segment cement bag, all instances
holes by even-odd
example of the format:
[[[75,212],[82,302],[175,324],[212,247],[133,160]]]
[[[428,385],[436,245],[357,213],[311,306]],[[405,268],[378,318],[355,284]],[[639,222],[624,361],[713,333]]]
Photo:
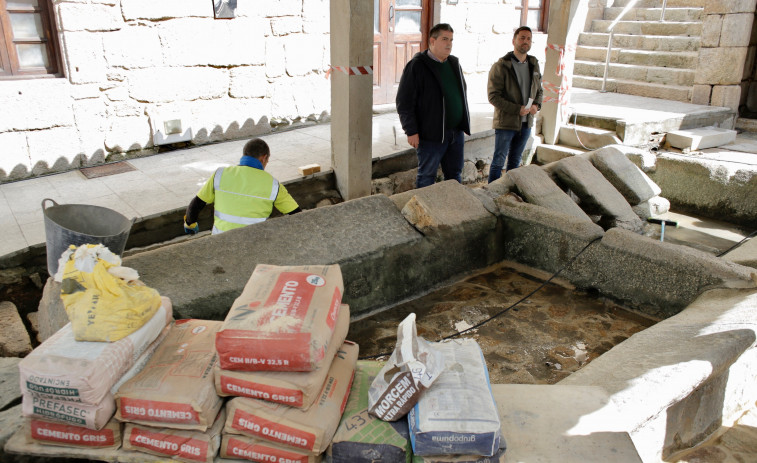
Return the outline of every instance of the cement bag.
[[[232,434],[223,434],[220,454],[221,458],[236,459],[241,459],[256,462],[297,463],[320,463],[322,459],[321,455],[314,455],[304,451],[286,447],[251,437]]]
[[[83,448],[114,449],[120,448],[122,440],[121,423],[112,418],[101,430],[93,430],[73,425],[32,418],[27,420],[24,425],[24,431],[27,443]]]
[[[419,456],[438,455],[472,455],[493,456],[500,445],[500,422],[497,407],[491,392],[487,367],[482,352],[474,339],[461,339],[437,343],[433,346],[444,354],[445,369],[433,385],[421,398],[408,415],[411,441],[414,454]]]
[[[257,265],[242,293],[234,302],[216,338],[216,347],[222,369],[246,371],[312,371],[325,356],[329,341],[332,337],[344,288],[339,265],[317,266],[285,266]]]
[[[151,356],[170,328],[166,327],[156,340],[152,342],[135,363],[119,380],[101,402],[95,405],[77,402],[57,400],[56,396],[50,394],[38,393],[31,394],[25,391],[22,395],[22,414],[30,418],[45,419],[81,426],[93,430],[100,430],[113,416],[116,407],[115,400],[113,396],[121,384],[137,374]]]
[[[398,326],[396,347],[382,370],[373,381],[368,392],[369,402],[369,412],[373,415],[386,421],[394,421],[406,415],[419,399],[424,391],[429,388],[443,370],[444,360],[440,353],[422,338],[418,337],[415,322],[415,314],[411,312]]]
[[[498,449],[493,456],[457,455],[422,456],[413,456],[412,463],[505,463],[506,445],[504,437],[500,435],[500,444]]]
[[[172,307],[168,298],[162,298],[162,303],[157,313],[142,327],[128,336],[112,343],[75,341],[70,322],[41,344],[19,363],[22,392],[47,398],[95,405],[101,403],[110,390],[134,364],[140,356],[160,334],[172,318]]]
[[[202,462],[213,463],[220,447],[221,441],[221,433],[225,420],[225,412],[221,410],[212,426],[205,432],[164,428],[158,428],[136,424],[126,424],[124,431],[123,449],[137,451],[181,461],[192,463]]]
[[[357,344],[347,341],[342,346],[331,365],[328,376],[316,403],[306,411],[260,400],[240,397],[230,400],[227,405],[227,419],[223,433],[232,434],[242,434],[293,449],[297,449],[300,453],[316,455],[325,451],[335,432],[343,412],[351,386],[359,349]]]
[[[355,375],[348,401],[339,425],[326,454],[326,460],[331,463],[408,463],[412,455],[409,438],[407,419],[394,422],[387,422],[370,415],[368,411],[368,390],[372,382],[383,366],[383,362],[367,361],[358,361]]]
[[[216,391],[219,396],[235,396],[255,398],[283,404],[302,409],[307,409],[316,399],[324,383],[331,364],[338,349],[343,343],[348,332],[350,319],[349,306],[342,304],[339,313],[333,337],[330,341],[324,359],[318,363],[316,369],[310,372],[288,372],[270,371],[248,372],[222,370],[217,363],[214,370]]]
[[[222,400],[215,392],[213,377],[213,367],[216,362],[216,356],[213,347],[215,335],[222,323],[218,321],[196,320],[177,320],[164,340],[142,370],[133,378],[122,385],[116,395],[117,407],[116,418],[120,420],[155,426],[204,431],[212,424],[222,405]]]
[[[77,341],[95,341],[114,342],[134,332],[151,319],[161,305],[160,296],[156,290],[148,287],[139,281],[137,272],[133,269],[121,266],[121,259],[101,244],[73,246],[63,253],[55,280],[61,282],[61,298],[73,328],[74,336]]]

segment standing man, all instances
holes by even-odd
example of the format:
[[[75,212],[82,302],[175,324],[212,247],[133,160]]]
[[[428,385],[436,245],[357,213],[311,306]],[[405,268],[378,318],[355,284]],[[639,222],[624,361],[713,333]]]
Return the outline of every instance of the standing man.
[[[489,102],[494,106],[493,128],[495,129],[495,149],[488,179],[489,183],[501,177],[502,171],[506,161],[506,171],[519,167],[524,149],[534,123],[534,116],[541,107],[542,98],[541,77],[538,61],[535,57],[527,54],[531,47],[532,33],[530,27],[522,26],[515,30],[513,41],[514,50],[498,60],[492,67],[489,73],[487,89]]]
[[[283,214],[293,214],[301,211],[297,203],[280,183],[264,170],[270,158],[270,150],[266,142],[256,137],[245,144],[239,166],[218,168],[189,204],[184,217],[184,225],[185,233],[194,234],[200,230],[197,221],[200,212],[207,203],[215,203],[213,234],[218,234],[236,228],[265,221],[270,215],[274,206]]]
[[[450,54],[453,40],[453,28],[448,24],[442,23],[434,26],[429,32],[429,49],[418,53],[405,65],[396,97],[396,105],[401,124],[410,145],[416,148],[419,163],[416,186],[418,188],[434,184],[440,163],[445,179],[454,179],[460,182],[463,163],[464,133],[470,134],[470,117],[467,102],[466,85],[458,59]]]

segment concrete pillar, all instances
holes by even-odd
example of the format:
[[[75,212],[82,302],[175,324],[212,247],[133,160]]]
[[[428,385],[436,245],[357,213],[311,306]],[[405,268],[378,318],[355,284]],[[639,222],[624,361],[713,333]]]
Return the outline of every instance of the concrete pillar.
[[[544,100],[551,99],[547,103],[543,103],[541,111],[542,123],[542,132],[545,144],[557,144],[560,126],[568,121],[562,120],[563,103],[569,101],[569,90],[572,86],[572,80],[575,57],[575,50],[579,35],[583,31],[588,11],[588,3],[584,0],[552,0],[550,3],[546,58],[543,75]],[[562,63],[562,75],[557,74],[560,70]],[[564,55],[561,61],[561,49]]]
[[[344,200],[370,195],[371,189],[373,75],[358,73],[350,75],[349,68],[372,67],[374,2],[363,0],[330,0],[331,32],[330,36],[331,56],[331,159],[336,178],[337,187]]]

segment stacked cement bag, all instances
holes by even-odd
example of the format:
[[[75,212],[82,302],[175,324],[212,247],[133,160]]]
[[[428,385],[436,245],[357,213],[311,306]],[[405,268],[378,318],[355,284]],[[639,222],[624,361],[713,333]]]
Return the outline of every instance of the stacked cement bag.
[[[258,265],[240,296],[235,301],[216,337],[216,347],[220,362],[215,371],[216,392],[223,396],[235,396],[227,405],[221,456],[256,461],[319,461],[334,434],[350,389],[358,354],[358,346],[345,340],[349,326],[349,307],[341,303],[343,283],[339,266],[284,266]]]
[[[486,363],[480,348],[474,339],[461,339],[432,344],[445,358],[445,368],[435,382],[422,396],[408,414],[408,421],[413,452],[417,462],[471,462],[482,461],[503,462],[505,451],[497,407],[492,395]]]
[[[48,445],[59,445],[92,448],[118,448],[121,444],[119,424],[112,419],[115,409],[114,394],[122,383],[137,374],[156,349],[169,330],[167,326],[172,319],[172,307],[169,299],[163,297],[159,308],[149,320],[130,334],[114,342],[76,341],[72,324],[68,324],[44,342],[19,363],[22,393],[22,413],[29,419],[25,423],[27,442]]]
[[[222,409],[223,399],[216,394],[213,379],[213,369],[217,361],[214,345],[216,332],[221,328],[222,321],[190,320],[177,320],[167,336],[141,371],[119,388],[115,396],[117,405],[116,418],[126,424],[123,433],[123,448],[188,462],[213,462],[218,452],[225,415]]]

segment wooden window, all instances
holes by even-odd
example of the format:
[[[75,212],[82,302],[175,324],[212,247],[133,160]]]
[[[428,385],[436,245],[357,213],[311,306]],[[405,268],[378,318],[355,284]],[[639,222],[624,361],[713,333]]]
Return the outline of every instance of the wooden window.
[[[0,0],[0,78],[22,78],[45,77],[59,75],[61,70],[59,50],[52,12],[52,0]]]
[[[519,5],[516,6],[516,10],[518,10],[520,14],[520,26],[528,26],[535,32],[546,32],[548,24],[549,0],[521,0]]]

